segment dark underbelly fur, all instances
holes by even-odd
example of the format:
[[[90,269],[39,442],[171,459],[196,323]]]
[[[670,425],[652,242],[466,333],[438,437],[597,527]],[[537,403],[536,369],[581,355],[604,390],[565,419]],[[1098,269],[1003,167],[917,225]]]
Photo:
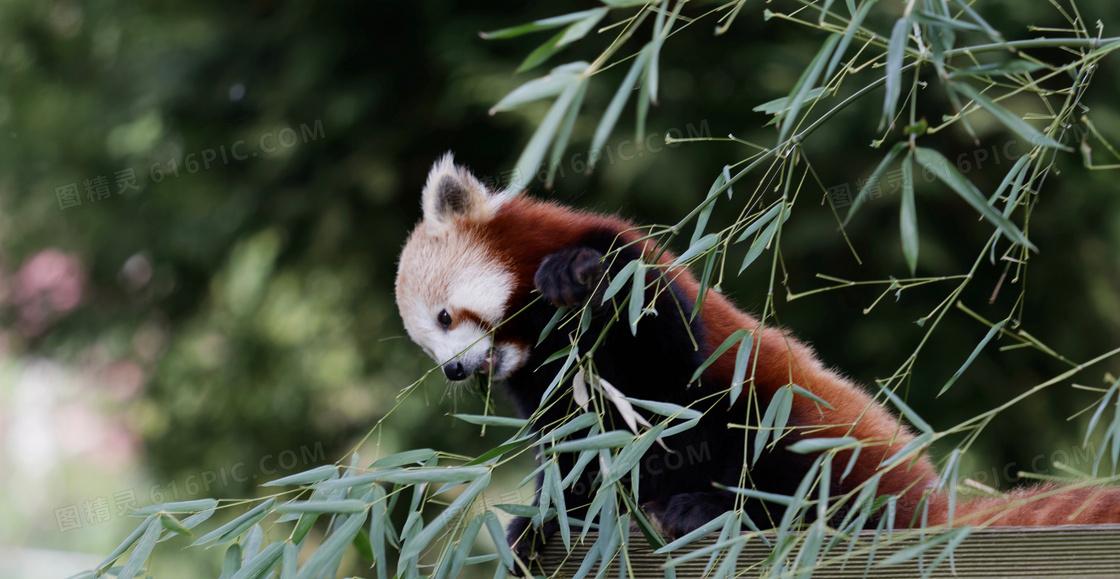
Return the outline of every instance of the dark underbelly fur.
[[[727,396],[711,396],[728,385],[687,383],[705,357],[692,343],[702,343],[705,328],[699,316],[690,323],[692,305],[675,286],[661,293],[655,306],[658,314],[642,317],[635,337],[626,322],[625,300],[630,284],[609,303],[599,307],[580,343],[581,354],[589,351],[618,306],[620,320],[611,325],[593,357],[597,373],[629,397],[688,406],[701,398],[710,398],[692,407],[705,413],[698,426],[662,440],[672,453],[655,443],[639,463],[638,503],[665,535],[678,538],[734,507],[735,494],[712,486],[714,481],[727,486],[745,486],[772,493],[789,494],[797,487],[812,462],[807,457],[778,449],[764,453],[751,468],[747,479],[741,479],[741,467],[749,457],[744,451],[754,434],[745,437],[743,428],[728,429],[728,424],[744,424],[748,416],[745,408],[729,408]],[[606,232],[545,258],[536,275],[536,287],[550,303],[540,300],[530,307],[519,325],[539,334],[554,315],[557,303],[579,307],[589,299],[597,307],[602,296],[588,296],[596,287],[605,288],[598,258],[608,252],[615,235]],[[527,417],[537,410],[541,397],[561,368],[562,359],[541,366],[548,357],[569,344],[568,331],[554,330],[531,354],[526,365],[507,380],[507,388],[521,415]],[[546,540],[560,529],[555,519],[533,529],[528,518],[515,518],[506,532],[519,557],[531,557]],[[577,483],[564,490],[569,517],[582,519],[594,494],[598,471],[594,460]],[[558,401],[536,418],[534,427],[556,428],[566,416],[582,413],[571,397],[570,381],[551,396]],[[783,515],[780,506],[747,500],[745,512],[760,528],[774,527]],[[623,251],[607,270],[608,280],[639,253],[635,248]],[[628,429],[608,402],[607,429]],[[564,453],[559,458],[562,474],[568,474],[578,456]],[[665,419],[642,412],[652,423]],[[587,435],[586,431],[572,435],[573,440]],[[662,276],[657,282],[667,285],[668,279]]]

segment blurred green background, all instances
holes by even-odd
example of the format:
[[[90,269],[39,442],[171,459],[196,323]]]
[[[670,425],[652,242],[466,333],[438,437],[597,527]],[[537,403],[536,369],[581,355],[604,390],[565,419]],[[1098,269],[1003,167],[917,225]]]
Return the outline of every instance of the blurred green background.
[[[340,459],[392,409],[383,427],[362,445],[362,460],[422,446],[473,456],[499,441],[444,416],[455,409],[478,413],[482,402],[475,392],[450,392],[437,374],[413,397],[397,397],[433,365],[405,336],[391,296],[397,252],[419,215],[419,193],[432,160],[449,149],[487,181],[503,181],[548,103],[490,117],[486,110],[509,91],[558,63],[594,58],[614,36],[592,34],[542,67],[515,76],[518,64],[548,33],[502,41],[483,41],[477,33],[591,7],[594,2],[281,2],[160,2],[12,0],[0,8],[0,576],[21,578],[60,577],[98,563],[137,523],[126,511],[162,500],[253,496],[259,482]],[[776,133],[754,106],[787,94],[825,36],[787,21],[765,20],[763,10],[793,10],[793,3],[748,2],[727,35],[714,36],[712,18],[672,36],[661,52],[661,101],[650,112],[641,156],[633,146],[632,104],[609,142],[614,160],[582,174],[591,136],[626,67],[610,68],[593,81],[555,188],[530,193],[647,222],[674,223],[701,200],[721,168],[754,151],[726,140],[663,146],[671,131],[773,143]],[[993,321],[1005,317],[1026,285],[1023,328],[1073,361],[1086,360],[1120,343],[1120,205],[1114,171],[1087,171],[1072,153],[1060,156],[1029,225],[1040,251],[1022,278],[1005,280],[995,303],[988,302],[1005,266],[984,264],[961,301]],[[783,288],[774,288],[780,323],[815,345],[823,361],[862,383],[893,374],[925,332],[913,323],[946,297],[952,285],[935,284],[885,299],[865,316],[878,291],[853,288],[786,302]],[[954,309],[920,356],[906,399],[934,426],[943,429],[1000,403],[1067,368],[1037,351],[987,348],[949,394],[934,397],[987,331],[985,327]],[[995,421],[970,452],[962,472],[995,487],[1011,487],[1016,470],[1055,474],[1053,459],[1089,469],[1079,445],[1087,418],[1066,419],[1099,397],[1070,383],[1101,387],[1106,370],[1120,376],[1120,363],[1112,361],[1020,404]],[[847,230],[863,264],[855,261],[816,185],[807,185],[783,237],[784,282],[794,293],[828,285],[817,273],[855,280],[908,276],[898,240],[898,196],[868,202]],[[935,184],[919,185],[920,276],[966,273],[991,231],[967,205]],[[827,188],[869,176],[885,151],[871,147],[883,100],[878,92],[831,120],[806,143],[806,156]],[[968,178],[990,194],[1022,151],[991,117],[973,115],[981,146],[956,127],[923,140],[952,158],[971,156]],[[976,6],[1009,39],[1033,37],[1027,26],[1069,28],[1050,3],[994,0]],[[1112,58],[1097,72],[1084,103],[1104,135],[1120,135],[1120,60]],[[164,577],[209,575],[219,552],[159,550]],[[755,267],[723,288],[748,310],[761,311],[769,268]],[[1085,22],[1120,23],[1120,7],[1110,0],[1078,2]],[[871,11],[870,27],[886,33],[903,3],[890,1]],[[935,82],[922,95],[932,121],[949,110]],[[1020,113],[1045,111],[1035,96],[1008,101]],[[1069,62],[1069,54],[1053,48],[1030,53],[1051,63]],[[683,13],[692,17],[719,5],[700,2]],[[529,469],[502,482],[507,491]],[[864,70],[861,83],[883,72]]]

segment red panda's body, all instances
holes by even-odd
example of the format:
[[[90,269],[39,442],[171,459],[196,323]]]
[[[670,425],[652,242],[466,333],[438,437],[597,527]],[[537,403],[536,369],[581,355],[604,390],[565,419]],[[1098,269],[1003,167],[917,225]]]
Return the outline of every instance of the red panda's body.
[[[849,475],[840,477],[852,451],[838,453],[832,473],[831,497],[842,496],[878,474],[878,495],[896,495],[895,526],[948,523],[948,501],[934,490],[939,478],[930,458],[923,456],[882,468],[882,462],[915,438],[909,429],[862,389],[823,366],[806,346],[775,327],[760,327],[757,320],[714,291],[704,296],[702,313],[689,321],[700,286],[686,267],[672,265],[676,257],[645,240],[634,225],[618,218],[579,211],[547,202],[490,191],[447,157],[434,167],[424,192],[425,217],[404,247],[397,284],[398,301],[409,334],[442,364],[449,379],[460,380],[479,374],[504,383],[523,416],[532,415],[562,362],[545,359],[570,343],[569,329],[554,331],[538,345],[542,331],[560,305],[579,307],[589,301],[596,316],[579,344],[585,353],[608,327],[593,356],[597,373],[629,397],[689,405],[706,413],[699,426],[664,439],[667,448],[703,459],[679,469],[641,469],[639,502],[668,535],[682,535],[732,507],[735,496],[711,485],[746,486],[773,493],[791,495],[814,459],[785,449],[800,438],[855,437],[863,446]],[[1098,489],[1081,489],[1018,507],[1017,500],[1038,496],[1039,490],[1003,501],[977,501],[958,508],[955,520],[978,524],[1040,524],[1120,522],[1120,503],[1113,489],[1077,511]],[[647,292],[658,314],[643,316],[634,336],[625,322],[609,324],[626,291],[601,305],[602,291],[624,265],[637,258],[650,265]],[[741,478],[744,466],[751,463],[753,431],[741,426],[755,424],[778,389],[794,383],[827,402],[828,406],[794,395],[787,431]],[[732,383],[736,353],[733,347],[709,366],[697,383],[688,384],[693,372],[729,336],[742,328],[755,333],[748,383],[758,404],[748,409],[746,391],[732,407],[726,394]],[[536,428],[553,428],[574,409],[569,387],[535,419]],[[760,527],[774,526],[782,514],[774,505],[748,501],[744,510]],[[566,505],[577,519],[587,503],[595,472],[584,473],[583,493],[566,494]],[[666,450],[654,444],[642,464],[668,465]],[[517,543],[528,523],[519,519],[510,530],[510,540]],[[574,458],[561,455],[561,468],[571,468]],[[541,536],[557,530],[547,524]]]

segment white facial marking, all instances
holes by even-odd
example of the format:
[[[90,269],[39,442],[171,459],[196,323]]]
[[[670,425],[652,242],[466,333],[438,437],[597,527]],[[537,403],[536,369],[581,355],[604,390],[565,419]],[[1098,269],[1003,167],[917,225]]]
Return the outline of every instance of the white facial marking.
[[[431,234],[425,221],[411,235],[402,253],[396,288],[398,306],[408,335],[441,365],[458,360],[468,374],[484,371],[494,378],[504,378],[524,364],[527,354],[522,347],[510,344],[494,344],[488,329],[498,326],[504,319],[508,300],[513,290],[514,276],[501,261],[465,228],[440,229]],[[441,311],[447,311],[452,319],[451,327],[446,328],[438,321]],[[481,319],[488,327],[466,316],[465,311]]]

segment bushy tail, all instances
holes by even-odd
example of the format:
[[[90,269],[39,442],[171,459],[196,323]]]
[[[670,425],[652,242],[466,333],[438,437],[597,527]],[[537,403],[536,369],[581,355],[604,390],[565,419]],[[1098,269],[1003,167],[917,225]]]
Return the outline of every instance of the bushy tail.
[[[1053,526],[1060,525],[1120,523],[1120,488],[1099,486],[1081,487],[1065,487],[1057,485],[1044,485],[1010,492],[1004,496],[972,500],[958,503],[953,522],[957,525],[992,526]]]

